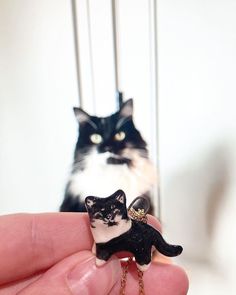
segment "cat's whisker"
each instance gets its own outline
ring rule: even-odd
[[[125,158],[126,159],[132,161],[133,159],[133,158],[127,155],[123,154],[119,155],[115,154],[112,154],[112,157],[119,159]]]
[[[118,121],[116,126],[116,130],[118,130],[128,122],[132,119],[131,115],[130,117],[123,117]]]
[[[96,130],[98,130],[98,128],[96,124],[91,120],[90,119],[86,122],[88,123]]]

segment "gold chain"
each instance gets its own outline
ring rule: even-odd
[[[132,257],[129,257],[128,261],[126,263],[123,267],[122,270],[121,285],[120,291],[120,295],[125,295],[125,291],[127,278],[128,268],[129,270],[129,265],[130,265],[132,261]]]
[[[121,282],[120,295],[125,295],[125,291],[127,279],[127,275],[129,267],[133,260],[132,256],[131,258],[130,256],[128,260],[126,263],[123,267],[122,277],[121,278]],[[144,287],[143,276],[143,272],[141,271],[137,268],[138,279],[139,289],[139,295],[145,295]]]
[[[147,223],[147,217],[144,211],[144,209],[138,209],[137,211],[131,207],[129,210],[129,214],[131,217],[133,219],[144,222],[145,223]]]
[[[127,275],[129,267],[133,260],[132,256],[131,258],[130,256],[128,260],[125,264],[122,269],[121,286],[119,295],[125,295],[125,291],[127,279]],[[129,215],[134,219],[147,223],[147,217],[143,209],[138,209],[138,211],[137,211],[131,207],[129,210]],[[143,276],[143,272],[137,268],[138,279],[139,289],[139,295],[145,295],[144,286]]]

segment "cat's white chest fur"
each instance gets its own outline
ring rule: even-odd
[[[123,190],[126,194],[128,206],[135,197],[147,192],[150,190],[156,179],[155,170],[149,160],[138,155],[138,153],[132,151],[129,156],[132,157],[134,165],[129,168],[126,164],[118,165],[107,164],[106,160],[110,156],[110,152],[99,154],[95,149],[85,158],[85,168],[83,171],[79,171],[71,175],[69,190],[74,196],[79,195],[82,202],[86,196],[91,196],[107,197],[119,189]]]

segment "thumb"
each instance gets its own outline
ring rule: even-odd
[[[115,257],[113,257],[101,267],[97,267],[95,263],[95,256],[89,251],[83,251],[66,258],[47,271],[35,282],[27,287],[18,294],[21,295],[31,295],[29,294],[38,295],[46,294],[55,295],[104,295],[108,294],[116,283],[120,280],[121,274],[121,269],[119,260]]]

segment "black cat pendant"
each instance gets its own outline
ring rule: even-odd
[[[146,208],[138,208],[142,198],[137,202],[133,202],[129,208],[129,215],[126,206],[126,198],[125,193],[121,190],[119,190],[107,198],[100,198],[92,196],[88,196],[85,200],[85,204],[89,215],[92,233],[95,243],[93,251],[96,255],[96,263],[98,267],[103,264],[114,254],[121,251],[128,251],[134,255],[137,266],[141,271],[145,271],[149,267],[151,260],[153,246],[161,253],[166,256],[173,257],[182,253],[183,248],[178,245],[170,245],[164,240],[160,232],[148,224],[145,223],[145,214],[141,214],[147,211]],[[141,207],[145,207],[146,205],[142,203]],[[142,218],[136,218],[138,214]]]

